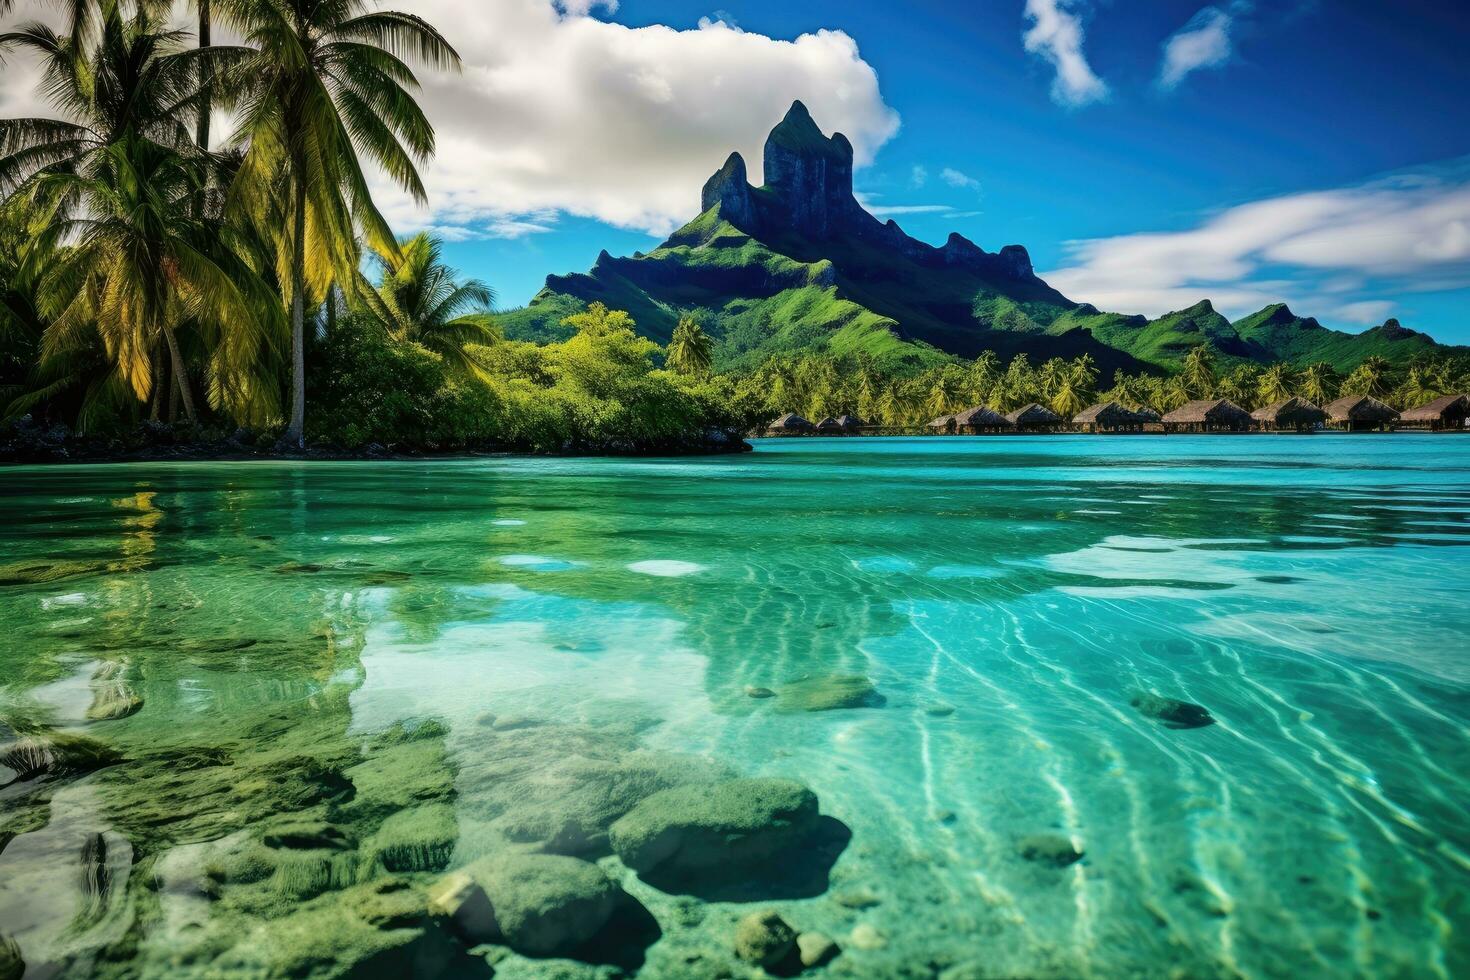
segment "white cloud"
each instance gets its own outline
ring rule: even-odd
[[[1368,300],[1342,304],[1333,311],[1336,317],[1345,322],[1357,325],[1370,326],[1382,323],[1394,309],[1394,302],[1383,300]]]
[[[547,214],[568,213],[662,234],[696,214],[700,187],[735,148],[745,156],[753,182],[761,181],[761,150],[766,135],[799,97],[826,131],[843,131],[854,145],[856,163],[863,167],[899,128],[899,116],[883,102],[876,74],[847,33],[824,29],[786,41],[739,30],[723,13],[704,19],[696,30],[677,30],[661,25],[634,28],[589,16],[611,14],[618,4],[607,0],[496,0],[468,9],[462,0],[397,0],[390,6],[422,16],[440,28],[465,60],[462,75],[420,70],[420,100],[437,131],[437,154],[423,172],[431,209],[421,209],[382,176],[372,180],[375,197],[396,230],[461,228],[460,237],[503,237],[547,231]],[[0,117],[51,113],[34,88],[39,75],[30,59],[14,54],[0,68]],[[55,9],[36,0],[20,0],[6,24],[36,17],[59,24]]]
[[[1244,0],[1239,0],[1227,9],[1220,7],[1206,7],[1197,12],[1188,23],[1165,42],[1157,85],[1165,89],[1174,89],[1191,73],[1199,69],[1220,66],[1229,60],[1233,52],[1232,31],[1236,26],[1237,19],[1250,11],[1252,5]]]
[[[938,204],[879,206],[865,204],[864,206],[867,211],[876,217],[887,217],[914,214],[941,213],[950,213],[954,210],[951,206]]]
[[[941,179],[951,187],[967,189],[979,190],[981,185],[979,180],[953,168],[947,167],[941,171]]]
[[[1133,234],[1069,243],[1069,262],[1043,278],[1074,299],[1107,309],[1156,315],[1186,307],[1207,296],[1227,315],[1238,316],[1284,298],[1304,307],[1302,313],[1332,314],[1347,322],[1364,323],[1387,313],[1386,300],[1364,294],[1417,290],[1427,282],[1455,281],[1470,275],[1470,162],[1462,161],[1438,173],[1421,172],[1343,188],[1281,196],[1228,208],[1186,231]]]
[[[497,0],[467,16],[462,0],[399,0],[396,5],[441,26],[466,61],[462,76],[423,73],[423,104],[439,134],[436,157],[424,172],[432,209],[426,213],[385,180],[374,181],[378,199],[394,228],[411,229],[426,224],[512,230],[523,216],[548,211],[570,213],[662,235],[696,214],[699,188],[733,149],[743,153],[755,184],[761,181],[761,150],[766,135],[796,98],[802,99],[825,131],[843,131],[851,141],[860,167],[898,130],[898,115],[883,103],[876,74],[847,33],[822,30],[787,41],[739,30],[723,20],[704,19],[696,30],[676,30],[661,25],[633,28],[582,15],[593,3],[562,3],[560,12],[549,0]]]
[[[915,188],[921,188],[926,184],[929,175],[927,168],[920,165],[916,165],[912,167],[910,184]]]
[[[1026,0],[1025,15],[1032,23],[1022,36],[1026,51],[1045,57],[1055,68],[1056,76],[1051,89],[1052,100],[1064,106],[1077,107],[1105,99],[1109,88],[1093,71],[1082,50],[1084,34],[1080,18],[1072,9],[1084,5],[1087,0]]]

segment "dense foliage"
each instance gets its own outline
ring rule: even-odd
[[[1248,410],[1301,395],[1320,405],[1346,394],[1371,394],[1401,409],[1418,406],[1442,395],[1470,391],[1470,357],[1425,357],[1397,370],[1381,357],[1370,356],[1344,377],[1322,362],[1299,366],[1281,363],[1264,367],[1240,363],[1222,370],[1210,348],[1200,345],[1187,354],[1182,371],[1172,374],[1127,374],[1120,371],[1105,385],[1089,355],[1071,359],[1053,358],[1034,366],[1024,353],[1004,363],[991,351],[969,361],[957,359],[939,366],[894,373],[866,355],[838,356],[823,354],[770,358],[755,370],[734,377],[734,387],[744,402],[760,404],[767,419],[793,410],[813,420],[849,412],[874,425],[914,427],[940,416],[983,404],[1005,413],[1033,402],[1047,405],[1067,419],[1096,401],[1109,400],[1166,413],[1193,399],[1228,398]]]
[[[43,64],[43,88],[57,117],[0,120],[0,403],[5,417],[64,423],[82,433],[121,433],[149,420],[250,428],[291,448],[304,443],[437,449],[479,446],[532,450],[620,452],[696,449],[748,423],[728,383],[709,379],[710,344],[697,323],[686,323],[669,353],[636,335],[630,315],[599,307],[567,317],[564,341],[546,346],[504,342],[489,308],[494,294],[481,281],[457,279],[430,235],[396,240],[372,200],[364,167],[370,161],[416,198],[425,196],[417,169],[434,151],[434,131],[413,98],[419,84],[406,59],[454,70],[459,57],[432,26],[411,15],[375,10],[362,0],[236,0],[198,4],[200,46],[160,18],[156,4],[80,0],[67,6],[62,29],[32,22],[0,35],[0,53],[23,51]],[[208,145],[209,113],[231,109],[238,124],[223,150]],[[245,40],[240,46],[208,46],[210,17],[223,18]],[[379,267],[375,283],[363,271],[367,256]]]

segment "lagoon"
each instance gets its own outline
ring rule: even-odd
[[[404,462],[132,464],[0,469],[0,936],[33,976],[583,976],[752,976],[733,949],[738,920],[771,907],[798,931],[831,936],[842,952],[808,973],[866,977],[1470,975],[1470,653],[1470,439],[1453,435],[759,439],[752,455],[673,460],[511,458]],[[719,883],[640,876],[611,852],[607,824],[652,791],[740,776],[794,779],[816,793],[829,832],[799,860]],[[636,904],[567,957],[471,943],[425,913],[426,893],[453,871],[506,851],[552,851],[596,863]],[[1204,706],[1213,723],[1184,728],[1148,714],[1149,694]]]

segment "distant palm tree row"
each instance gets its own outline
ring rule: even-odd
[[[1300,395],[1321,406],[1344,394],[1370,394],[1401,408],[1415,407],[1440,396],[1470,390],[1470,362],[1463,358],[1426,360],[1396,371],[1383,357],[1370,356],[1343,378],[1328,363],[1221,366],[1210,347],[1191,349],[1178,373],[1166,375],[1116,373],[1109,388],[1101,389],[1095,362],[1086,354],[1072,360],[1051,358],[1037,367],[1022,353],[1003,365],[993,352],[985,352],[972,361],[949,363],[915,373],[885,373],[871,357],[816,354],[772,358],[734,381],[741,400],[758,403],[767,419],[791,410],[813,419],[852,413],[872,424],[912,426],[980,404],[1008,413],[1035,401],[1069,419],[1096,401],[1110,400],[1167,413],[1193,399],[1227,398],[1249,410]]]
[[[286,417],[286,442],[302,444],[305,418],[305,354],[308,320],[344,301],[470,371],[474,366],[465,346],[495,339],[484,310],[492,296],[483,285],[450,282],[434,243],[422,236],[400,246],[371,198],[365,167],[372,163],[420,202],[426,197],[418,169],[434,151],[434,131],[414,97],[419,84],[408,61],[439,69],[457,69],[458,54],[431,25],[409,14],[372,10],[366,0],[197,0],[198,45],[166,23],[167,6],[111,0],[71,0],[60,29],[32,22],[0,34],[0,55],[29,54],[42,64],[41,87],[57,116],[0,120],[0,238],[7,247],[0,261],[0,340],[34,352],[35,371],[13,388],[12,411],[72,396],[81,425],[131,399],[157,417],[177,406],[193,420],[201,394],[211,410],[251,425]],[[236,122],[223,150],[209,147],[211,111],[227,110]],[[361,273],[364,247],[382,258],[382,289],[373,290]],[[238,46],[209,44],[215,17],[244,39]]]

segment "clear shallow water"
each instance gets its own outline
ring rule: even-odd
[[[421,463],[140,465],[0,470],[0,708],[1,731],[95,738],[125,760],[96,771],[25,780],[0,789],[0,926],[36,975],[332,975],[334,961],[398,975],[369,956],[393,922],[362,910],[373,869],[304,884],[283,870],[249,883],[239,856],[290,821],[332,822],[365,854],[395,812],[449,806],[453,868],[506,845],[507,826],[574,807],[601,765],[705,765],[802,780],[853,834],[821,893],[741,904],[667,895],[600,857],[657,919],[663,936],[622,968],[653,976],[743,975],[728,951],[736,918],[765,905],[846,947],[826,971],[847,975],[1467,976],[1470,966],[1470,438],[1305,437],[765,440],[751,456],[702,460],[489,460]],[[885,699],[880,707],[793,713],[745,691],[827,674],[865,674]],[[1205,705],[1218,723],[1180,731],[1142,717],[1129,703],[1142,690]],[[1070,836],[1086,856],[1062,868],[1021,857],[1020,841],[1039,832]],[[617,970],[492,953],[500,977]],[[131,698],[142,708],[117,720],[89,720]]]

